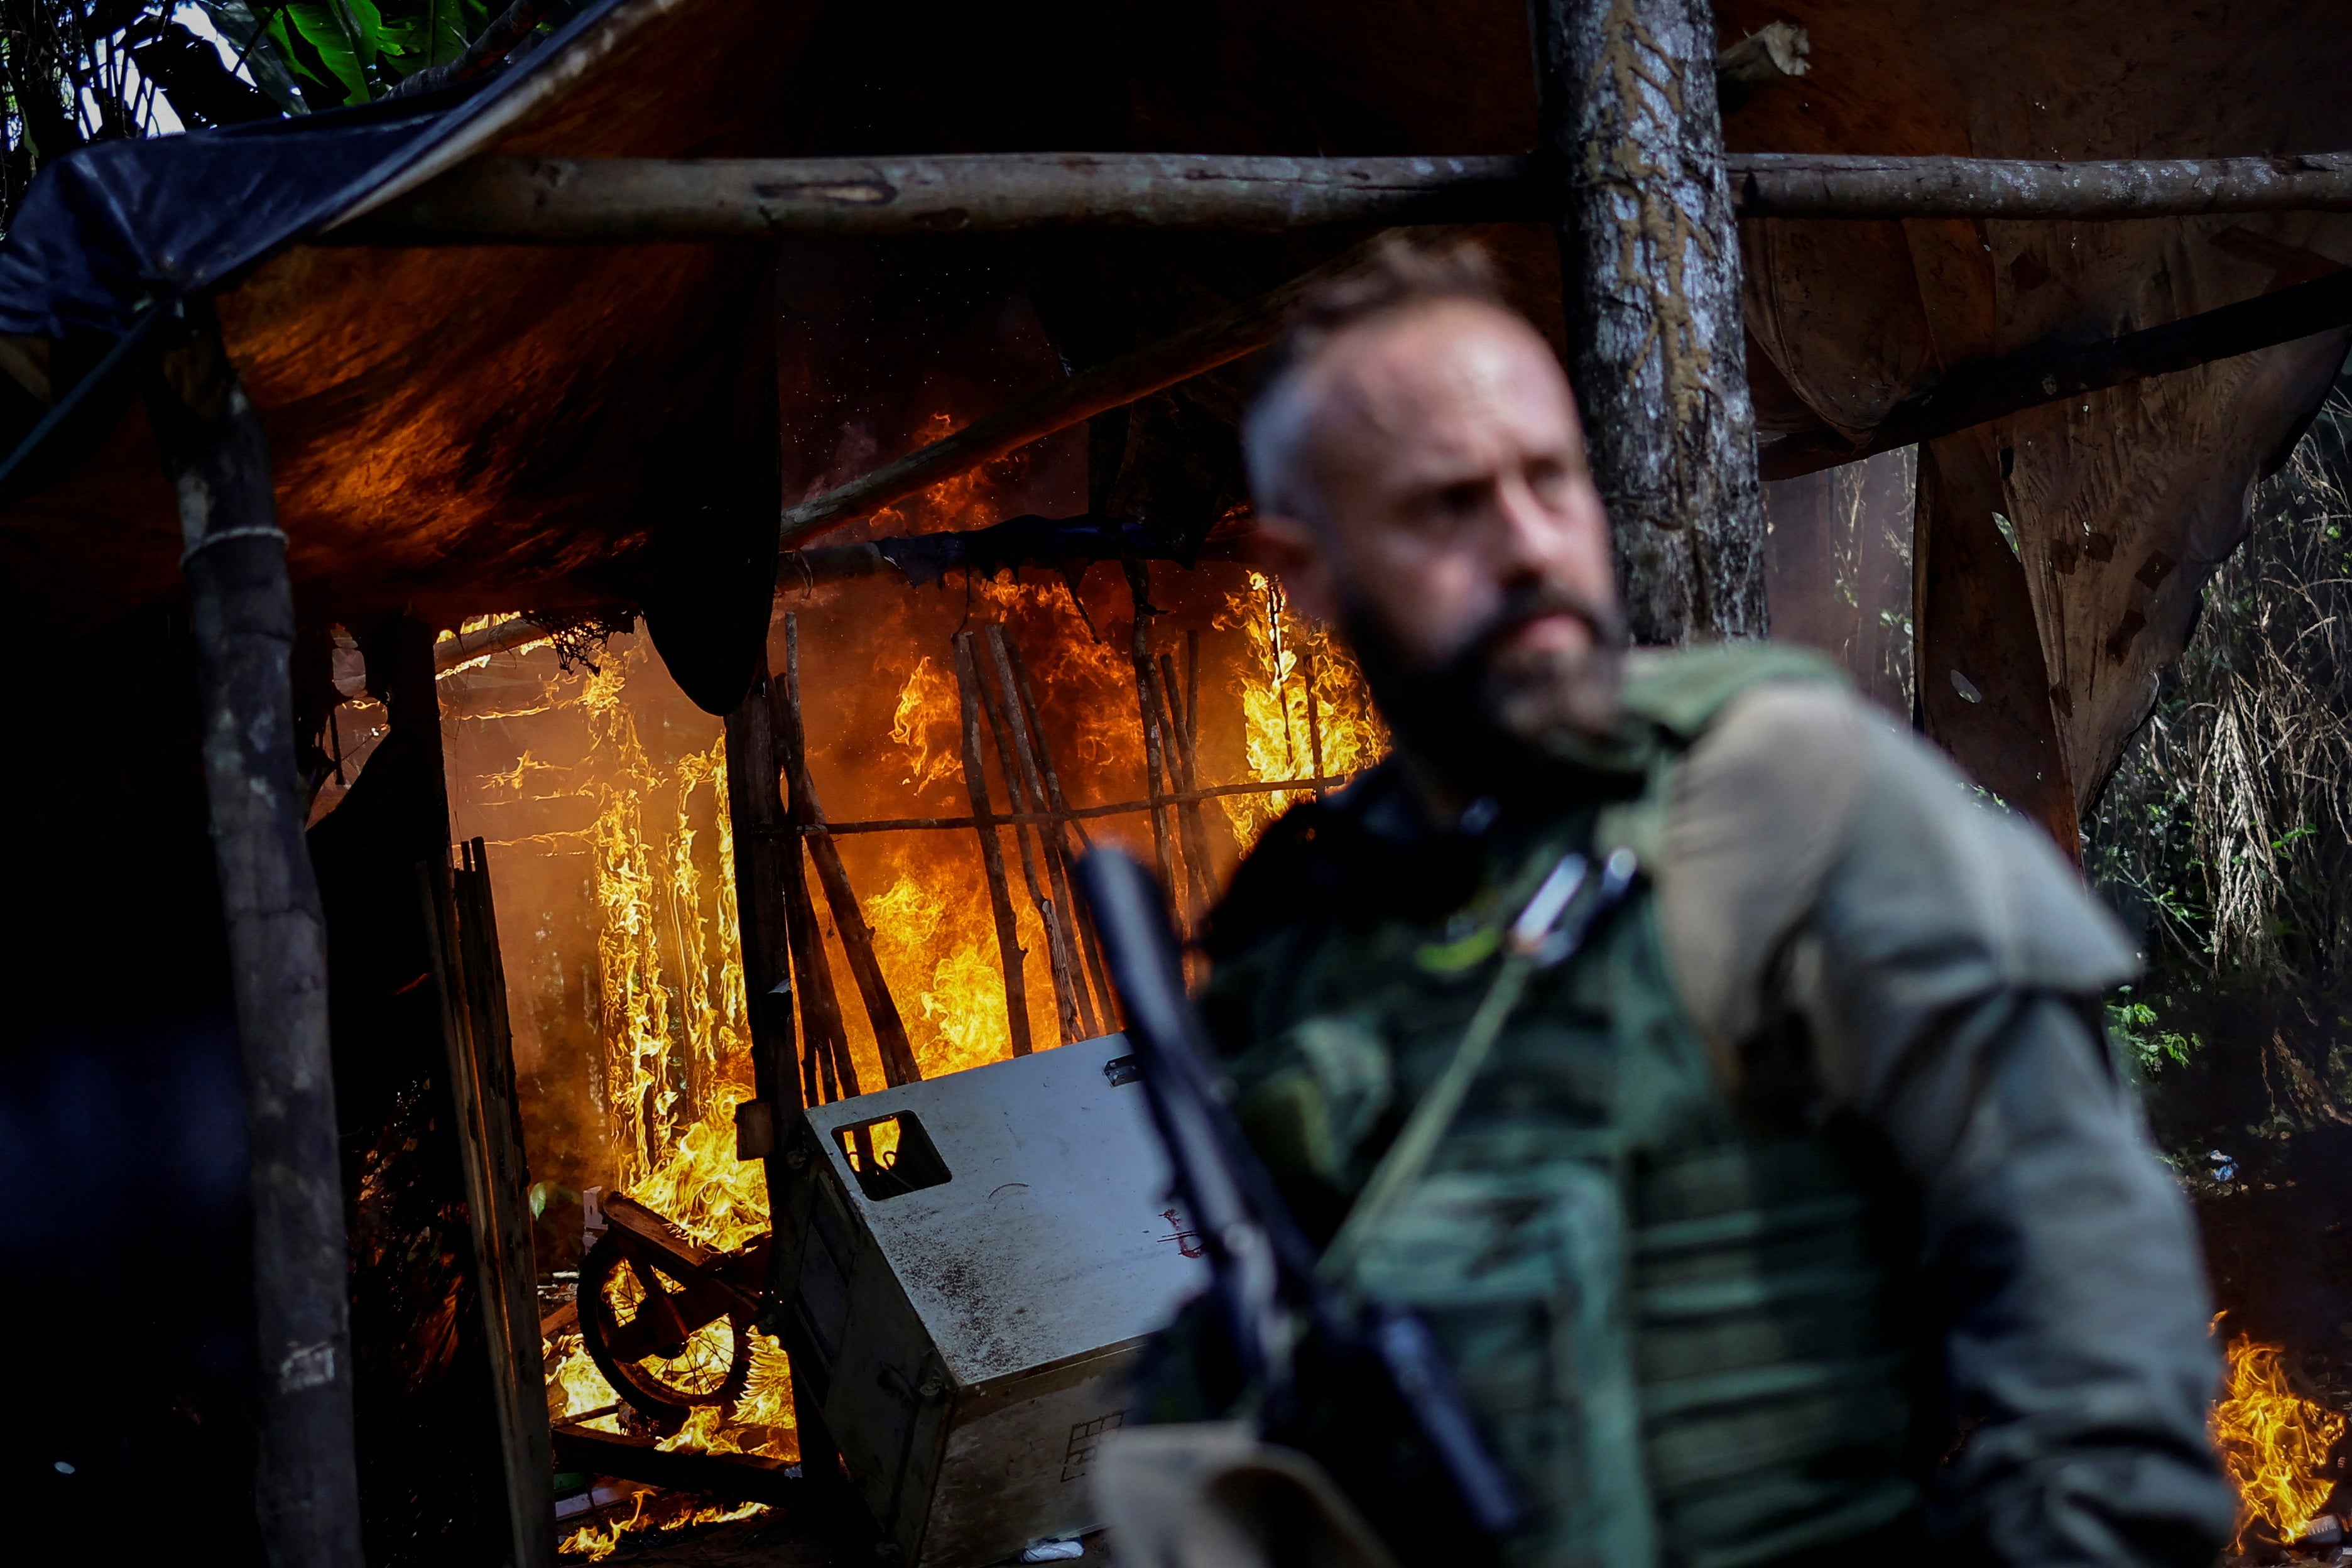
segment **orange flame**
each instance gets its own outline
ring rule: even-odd
[[[2229,1348],[2227,1388],[2210,1416],[2211,1434],[2240,1498],[2240,1528],[2233,1550],[2242,1549],[2249,1532],[2260,1522],[2280,1542],[2291,1542],[2326,1502],[2336,1484],[2326,1473],[2335,1445],[2346,1435],[2347,1418],[2294,1394],[2285,1375],[2282,1346],[2257,1342],[2242,1334]]]
[[[1314,776],[1318,760],[1323,776],[1350,774],[1372,764],[1389,751],[1390,740],[1353,658],[1320,626],[1291,617],[1278,583],[1260,574],[1251,573],[1247,591],[1232,596],[1218,625],[1244,628],[1258,668],[1237,673],[1235,690],[1244,710],[1249,777],[1257,782],[1270,782]],[[1244,853],[1271,823],[1308,792],[1227,796],[1223,804]]]
[[[536,872],[550,900],[583,888],[593,948],[564,952],[526,916],[506,932],[519,1016],[544,1016],[550,1047],[589,1051],[587,1121],[606,1146],[582,1179],[628,1193],[713,1248],[733,1249],[770,1227],[762,1168],[735,1158],[734,1108],[753,1093],[720,722],[688,711],[642,637],[620,637],[590,671],[560,672],[553,649],[487,656],[454,672],[443,689],[453,720],[489,721],[471,798],[545,829],[491,837],[500,857],[580,856],[578,875]],[[1139,800],[1146,792],[1131,626],[1114,568],[1089,595],[1050,577],[970,582],[933,595],[892,583],[824,590],[824,603],[853,614],[804,614],[801,631],[810,765],[831,818],[966,816],[961,698],[948,637],[961,626],[1001,621],[1027,666],[1050,755],[1071,805]],[[1352,659],[1326,633],[1289,614],[1268,578],[1206,565],[1196,573],[1153,568],[1149,642],[1184,667],[1187,630],[1201,634],[1198,783],[1274,782],[1312,773],[1348,774],[1375,761],[1388,744]],[[965,828],[842,836],[837,842],[874,938],[876,956],[927,1078],[1005,1058],[1011,1042],[999,940],[975,834]],[[772,1342],[755,1336],[748,1386],[730,1412],[701,1405],[663,1447],[794,1457],[787,1361]],[[1046,1049],[1060,1039],[1049,945],[1010,828],[1002,837],[1034,1044]],[[881,1062],[825,898],[813,873],[808,879],[861,1087],[882,1087]],[[577,1421],[617,1400],[571,1331],[546,1343],[551,1414]],[[1234,839],[1200,846],[1218,880],[1293,795],[1220,797]],[[955,526],[982,512],[978,479],[903,503],[929,527]],[[1087,819],[1089,838],[1148,851],[1152,826],[1141,812]],[[992,725],[982,724],[992,809],[1013,809]],[[575,1531],[565,1551],[595,1558],[613,1551],[622,1526]],[[570,1136],[569,1110],[532,1125]],[[465,704],[468,679],[484,682],[482,702]]]

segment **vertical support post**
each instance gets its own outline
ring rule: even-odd
[[[1045,815],[1043,791],[1028,752],[1026,728],[1013,692],[1001,626],[991,624],[985,629],[999,683],[992,686],[985,668],[977,668],[979,692],[994,742],[1013,815]],[[1087,1037],[1081,1025],[1074,961],[1062,929],[1059,906],[1039,876],[1039,859],[1045,859],[1047,879],[1052,876],[1052,854],[1043,821],[1012,824],[1027,888],[1045,937],[1049,972],[1054,988],[1061,1044],[1067,1044]]]
[[[163,353],[147,401],[165,469],[178,495],[204,726],[203,762],[247,1089],[260,1398],[256,1506],[270,1568],[359,1568],[362,1563],[346,1289],[347,1242],[336,1138],[328,1021],[324,914],[303,836],[304,807],[298,785],[290,669],[296,620],[263,428],[227,358],[209,301],[188,302],[184,333]]]
[[[762,1159],[772,1219],[781,1228],[786,1211],[784,1186],[793,1178],[785,1158],[785,1134],[793,1120],[810,1101],[795,1054],[792,935],[787,916],[787,877],[800,877],[800,842],[784,812],[779,784],[783,770],[777,710],[770,690],[773,677],[763,672],[744,702],[725,720],[729,795],[734,832],[740,936],[749,996],[756,1111],[747,1118],[739,1107],[739,1154]],[[837,1468],[818,1401],[808,1387],[795,1356],[791,1370],[792,1397],[804,1476],[822,1481]],[[789,1249],[780,1246],[772,1256],[772,1269],[782,1269]],[[792,1282],[772,1273],[768,1285],[772,1297]]]
[[[754,1089],[764,1126],[749,1140],[763,1147],[773,1211],[782,1180],[781,1136],[788,1118],[806,1105],[794,1058],[791,945],[784,912],[785,854],[798,858],[778,788],[782,767],[766,675],[762,675],[742,704],[724,720],[729,802],[732,820],[740,941],[750,1005]]]
[[[1314,780],[1314,795],[1318,803],[1324,796],[1325,765],[1320,734],[1319,700],[1317,686],[1318,666],[1312,647],[1302,649],[1301,660],[1310,749],[1311,775]]]
[[[1621,589],[1632,637],[1646,645],[1766,636],[1764,523],[1753,445],[1753,410],[1746,377],[1738,237],[1723,159],[1715,26],[1708,0],[1532,0],[1544,141],[1564,194],[1559,231],[1574,380],[1596,478],[1612,521]]]
[[[1033,1049],[1023,958],[997,826],[997,818],[990,804],[981,742],[976,663],[969,630],[955,633],[953,645],[961,710],[961,760],[981,847],[999,943],[1013,1055],[1030,1055]]]
[[[862,1092],[848,1051],[840,1004],[803,864],[803,824],[798,798],[790,808],[793,829],[783,878],[786,920],[803,1026],[804,1088],[810,1103],[824,1103]],[[772,729],[783,771],[789,781],[803,772],[797,761],[803,742],[800,716],[789,681],[772,678],[768,681]]]
[[[1197,718],[1183,701],[1173,655],[1162,652],[1157,659],[1160,692],[1167,718],[1168,757],[1176,794],[1184,797],[1175,808],[1179,841],[1185,866],[1184,881],[1190,902],[1188,923],[1197,930],[1214,901],[1214,889],[1206,856],[1206,837],[1197,793],[1197,773],[1192,741],[1197,731]]]
[[[1007,640],[1005,650],[1054,817],[1055,852],[1066,865],[1075,861],[1066,835],[1075,834],[1079,846],[1090,850],[1094,845],[1082,822],[1071,814],[1051,752],[1035,692],[1018,647]],[[1095,1001],[1093,1015],[1106,1031],[1118,1027],[1116,996],[1108,983],[1090,915],[1074,889],[1067,903],[1071,928],[1084,955]]]
[[[418,870],[442,1018],[467,1200],[467,1217],[499,1426],[514,1560],[521,1568],[552,1568],[555,1560],[551,1447],[535,1290],[536,1273],[527,1194],[530,1184],[514,1073],[510,1028],[485,843],[478,837],[463,847],[461,865],[420,863]]]
[[[789,613],[785,617],[787,656],[783,694],[787,728],[786,763],[790,779],[793,817],[803,832],[874,1035],[887,1085],[892,1088],[922,1079],[902,1019],[878,963],[871,935],[833,836],[824,830],[824,818],[807,763],[798,668],[797,616]]]
[[[1132,615],[1132,658],[1136,677],[1145,752],[1147,795],[1153,835],[1157,874],[1166,897],[1174,901],[1181,897],[1175,882],[1168,811],[1163,803],[1164,750],[1153,688],[1155,682],[1148,626],[1150,616],[1159,613],[1149,603],[1149,569],[1143,562],[1129,556],[1123,564],[1130,594]]]

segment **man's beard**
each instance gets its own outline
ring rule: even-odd
[[[1408,660],[1386,624],[1359,598],[1349,595],[1344,627],[1379,707],[1405,749],[1450,786],[1472,794],[1507,793],[1536,765],[1569,757],[1605,742],[1615,729],[1625,634],[1622,619],[1613,608],[1557,586],[1529,584],[1513,590],[1495,614],[1454,654],[1434,665]],[[1510,649],[1502,646],[1509,636],[1533,619],[1557,614],[1573,616],[1587,626],[1591,641],[1581,649]]]

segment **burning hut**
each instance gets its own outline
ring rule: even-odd
[[[1088,11],[1032,21],[689,0],[604,0],[478,81],[310,121],[91,150],[49,171],[0,253],[0,553],[43,679],[9,790],[37,921],[25,1037],[98,1079],[34,1078],[58,1104],[108,1104],[107,1075],[168,1056],[206,1133],[153,1169],[214,1289],[163,1390],[123,1388],[138,1430],[119,1463],[41,1462],[130,1497],[166,1472],[177,1506],[239,1531],[257,1466],[268,1531],[332,1552],[351,1515],[380,1561],[546,1557],[555,1462],[698,1494],[706,1518],[787,1496],[809,1392],[738,1298],[761,1289],[771,1186],[799,1109],[1109,1033],[1116,1011],[1066,878],[1075,847],[1105,837],[1153,858],[1190,920],[1284,802],[1346,780],[1385,744],[1347,655],[1252,571],[1231,426],[1285,303],[1385,227],[1476,233],[1576,367],[1596,420],[1637,625],[1657,641],[1780,629],[1822,645],[2067,846],[2242,525],[2247,487],[2294,444],[2345,357],[2352,112],[2336,94],[2352,34],[2330,10],[2273,3],[2125,18],[2112,7],[1759,5],[1559,5],[1367,17],[1313,2],[1213,17]],[[2336,1426],[2253,1339],[2234,1363],[2251,1503],[2277,1530],[2327,1503]],[[579,1315],[625,1328],[661,1269],[709,1309],[688,1333],[593,1352]],[[565,1518],[566,1544],[594,1555],[647,1505],[611,1486]],[[255,1159],[258,1363],[232,1349],[248,1330],[235,1145]],[[62,1216],[20,1231],[73,1268]],[[95,1414],[58,1440],[104,1451]],[[237,1035],[252,1114],[234,1112]]]

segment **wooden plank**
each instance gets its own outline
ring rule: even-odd
[[[535,1568],[551,1568],[554,1559],[551,1459],[528,1194],[530,1186],[486,847],[478,837],[460,848],[460,865],[419,866],[442,1016],[476,1268],[476,1292],[483,1312],[516,1562]]]

